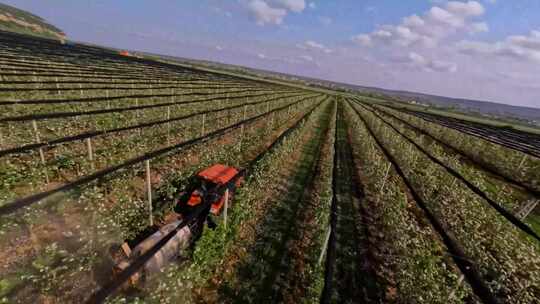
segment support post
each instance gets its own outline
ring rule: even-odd
[[[527,154],[525,154],[522,159],[517,169],[518,171],[521,170],[521,169],[523,166],[527,158]]]
[[[206,114],[203,114],[202,119],[201,134],[201,136],[204,136],[205,132],[205,124]]]
[[[135,123],[138,124],[139,122],[139,117],[140,113],[138,109],[135,112]],[[137,108],[139,105],[139,101],[137,97],[135,100],[135,104]],[[138,134],[140,137],[142,133],[141,129],[143,128],[138,128]]]
[[[243,121],[247,120],[246,119],[247,111],[247,105],[244,105],[243,117]],[[241,143],[244,135],[244,124],[242,124],[241,127],[241,139],[240,141]]]
[[[171,122],[169,122],[171,121],[167,122],[167,143],[170,144],[170,134],[171,126]],[[167,106],[167,120],[170,120],[170,116],[171,112],[170,110],[170,106]]]
[[[31,72],[33,73],[33,79],[35,83],[36,89],[39,87],[39,83],[37,78],[36,73],[35,71]]]
[[[324,240],[323,247],[322,247],[320,255],[318,261],[318,265],[320,265],[321,264],[325,254],[326,253],[329,240],[331,232],[331,226],[329,226]]]
[[[377,198],[377,203],[378,203],[383,192],[386,181],[391,167],[391,163],[389,163],[384,176],[380,191],[379,190],[379,194]]]
[[[153,226],[153,215],[152,198],[151,177],[150,166],[150,162],[151,161],[147,160],[145,161],[146,173],[147,195],[148,199],[149,221],[150,226]]]
[[[223,212],[224,219],[224,225],[225,231],[227,228],[228,207],[229,195],[229,189],[226,189],[224,196],[224,214]]]
[[[94,160],[93,151],[91,140],[91,138],[87,138],[86,141],[87,149],[88,153],[88,157],[91,167],[92,170],[95,170]]]
[[[137,109],[135,112],[136,122],[138,123],[139,114],[139,110]],[[138,107],[139,105],[139,101],[137,97],[135,100],[135,106]]]
[[[45,175],[46,182],[47,184],[49,183],[49,179],[46,167],[44,152],[42,147],[41,147],[37,150],[39,151],[40,159],[41,164],[42,164]],[[32,120],[32,125],[34,132],[36,144],[41,142],[36,120]]]
[[[524,220],[525,220],[528,215],[534,210],[540,201],[540,200],[532,199],[528,201],[527,201],[522,208],[518,211],[516,215],[519,219]]]
[[[55,79],[56,83],[55,83],[57,90],[57,95],[61,95],[59,88],[59,82],[58,77],[55,77]]]
[[[455,293],[457,289],[462,283],[463,282],[465,277],[463,276],[465,275],[461,275],[458,279],[456,286],[456,288],[452,290],[452,291],[449,296],[448,300],[452,300],[455,296]]]

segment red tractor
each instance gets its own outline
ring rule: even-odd
[[[231,200],[237,187],[242,183],[242,178],[238,177],[238,168],[217,164],[199,172],[190,179],[185,190],[176,195],[174,211],[166,215],[164,222],[146,237],[140,237],[138,241],[125,242],[121,247],[123,251],[113,254],[115,265],[113,273],[117,274],[128,266],[138,257],[147,251],[181,223],[185,219],[202,204],[212,203],[196,217],[190,219],[186,226],[180,230],[146,263],[141,271],[131,277],[129,285],[134,285],[147,275],[158,272],[167,264],[177,258],[181,252],[195,242],[202,234],[203,229],[207,225],[213,229],[216,225],[211,218],[210,214],[219,215],[223,209],[226,200]]]
[[[119,52],[118,51],[119,55],[128,57],[132,57],[132,55],[129,51],[125,50],[120,51]]]
[[[227,194],[229,199],[241,182],[239,178],[235,183],[229,184],[231,181],[239,172],[236,168],[218,164],[216,164],[200,172],[193,177],[189,183],[189,185],[185,191],[181,193],[175,211],[180,214],[186,215],[195,207],[202,203],[204,197],[209,195],[210,199],[212,202],[210,212],[214,215],[219,215],[223,208]],[[224,191],[220,191],[223,193],[210,193],[210,191],[220,186],[225,187]]]

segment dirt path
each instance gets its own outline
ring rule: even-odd
[[[339,104],[336,123],[336,155],[334,175],[334,187],[335,195],[332,209],[335,214],[335,226],[329,246],[329,251],[326,264],[327,278],[325,282],[325,290],[322,297],[323,302],[350,303],[360,303],[373,302],[378,296],[377,283],[373,268],[374,261],[371,256],[369,242],[370,232],[365,224],[368,215],[362,207],[364,200],[363,190],[356,175],[351,147],[348,137],[347,128],[343,112],[343,105]]]

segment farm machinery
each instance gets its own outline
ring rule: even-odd
[[[166,214],[161,224],[151,227],[144,233],[133,240],[128,240],[121,245],[121,249],[112,253],[114,262],[113,275],[117,275],[183,223],[185,223],[164,246],[159,249],[144,265],[142,269],[130,278],[128,285],[134,286],[144,281],[147,276],[158,272],[165,266],[179,257],[182,252],[194,244],[200,237],[206,226],[213,230],[216,226],[210,215],[219,216],[242,182],[241,174],[238,169],[220,164],[216,164],[199,172],[190,178],[184,190],[175,194],[173,199],[174,209],[170,213]]]

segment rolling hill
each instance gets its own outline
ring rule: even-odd
[[[40,17],[20,9],[0,3],[0,30],[7,31],[36,36],[63,41],[67,38],[61,30],[47,22],[47,21]]]

